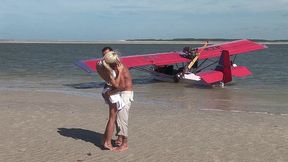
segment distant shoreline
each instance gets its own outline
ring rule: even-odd
[[[41,40],[37,41],[31,40],[0,40],[0,44],[204,44],[204,41],[178,41],[158,40],[153,41],[147,40],[149,41],[143,40],[126,40],[106,41],[46,41]],[[256,41],[256,42],[264,44],[288,44],[288,42],[284,41],[270,41],[272,42],[267,41],[261,42],[263,41]],[[216,44],[221,43],[228,42],[230,41],[209,41],[209,44]]]

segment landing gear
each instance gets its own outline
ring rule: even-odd
[[[181,73],[179,73],[175,75],[174,76],[173,78],[175,83],[178,83],[183,76],[183,74]]]
[[[224,88],[225,85],[224,82],[220,82],[219,85],[221,88]]]

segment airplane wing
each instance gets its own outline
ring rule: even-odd
[[[152,65],[164,65],[180,63],[184,62],[188,62],[191,60],[181,57],[179,52],[168,52],[166,53],[161,53],[149,54],[141,55],[125,56],[120,58],[121,62],[127,66],[128,68],[132,67],[136,67]],[[96,70],[96,64],[102,59],[100,58],[96,59],[93,59],[77,61],[75,64],[84,70],[89,73],[97,71]]]
[[[120,59],[128,68],[132,67],[136,67],[152,65],[163,65],[174,64],[178,63],[189,62],[190,60],[185,58],[181,56],[182,52],[179,52],[175,51],[177,52],[172,52],[160,53],[140,55],[126,56],[120,58]],[[200,57],[199,55],[199,60],[218,57],[220,56],[222,51],[224,50],[228,50],[230,55],[233,55],[245,53],[262,49],[267,48],[266,46],[249,40],[237,40],[239,41],[234,41],[215,45],[211,45],[206,47],[197,48],[201,51]],[[100,58],[97,59],[92,59],[77,61],[75,64],[87,72],[91,73],[96,71],[96,63],[102,59]]]
[[[267,48],[267,46],[260,44],[246,39],[244,40],[240,40],[219,44],[208,46],[202,50],[202,51],[199,57],[199,60],[203,60],[203,59],[219,57],[220,56],[222,51],[225,50],[229,51],[229,53],[230,55],[243,54],[250,52]],[[201,50],[201,48],[198,49]]]

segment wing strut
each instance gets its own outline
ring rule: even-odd
[[[207,46],[208,45],[208,41],[206,41],[204,45],[201,49],[201,51],[197,52],[196,51],[196,55],[193,59],[189,64],[188,67],[188,69],[189,71],[198,59],[200,55],[202,52],[203,50],[204,52],[204,50]]]

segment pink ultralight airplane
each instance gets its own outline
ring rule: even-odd
[[[120,57],[121,62],[129,68],[132,68],[150,73],[157,79],[162,80],[173,80],[177,82],[182,80],[197,83],[202,83],[211,85],[219,83],[222,87],[224,84],[232,81],[232,76],[242,78],[253,74],[251,72],[246,66],[237,66],[235,63],[236,55],[250,52],[267,48],[267,46],[248,40],[238,40],[230,42],[208,46],[208,42],[202,47],[194,49],[190,49],[189,47],[185,47],[182,51],[169,52],[161,53],[138,55]],[[92,59],[77,61],[75,64],[84,70],[89,73],[96,71],[96,63],[103,58],[95,58],[97,59]],[[201,66],[209,59],[216,58],[220,56],[220,59],[209,64],[204,67]],[[216,64],[215,68],[211,70],[207,70],[207,68]],[[233,61],[229,58],[234,55]]]

